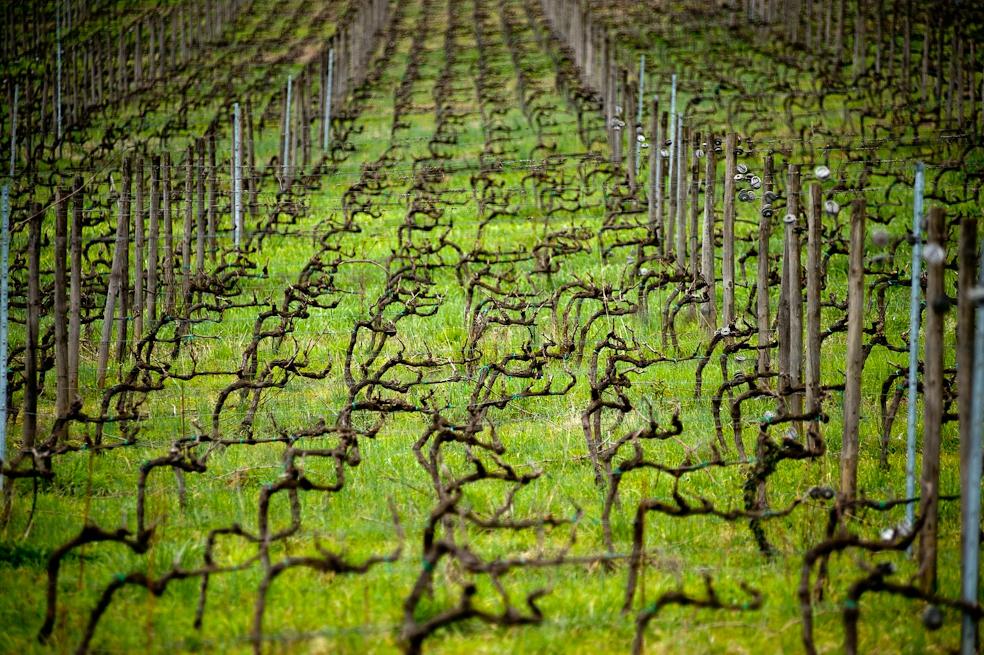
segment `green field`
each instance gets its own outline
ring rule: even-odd
[[[722,339],[711,352],[697,301],[675,305],[692,286],[650,238],[645,183],[631,189],[624,165],[611,164],[599,102],[577,99],[571,59],[535,0],[394,2],[365,83],[338,108],[331,154],[323,158],[317,116],[309,122],[313,156],[286,192],[279,189],[280,116],[287,75],[299,75],[345,12],[346,2],[257,1],[170,77],[99,113],[14,183],[11,252],[11,409],[6,452],[21,452],[29,203],[43,205],[38,460],[50,462],[52,475],[5,478],[7,514],[0,537],[0,652],[133,652],[412,652],[417,630],[432,653],[589,653],[630,651],[638,617],[669,591],[706,600],[705,576],[724,608],[661,606],[644,631],[646,653],[783,653],[803,650],[800,582],[805,553],[825,540],[833,502],[815,489],[838,489],[846,360],[846,299],[850,202],[867,199],[865,357],[861,400],[859,494],[876,502],[904,498],[905,397],[883,448],[883,388],[890,402],[907,366],[912,175],[917,159],[929,169],[928,206],[946,205],[952,245],[961,214],[979,215],[980,153],[973,105],[967,126],[921,125],[887,85],[830,93],[820,108],[807,57],[781,63],[776,46],[680,3],[596,3],[595,12],[619,36],[624,66],[647,54],[647,104],[655,92],[666,111],[671,71],[680,75],[679,106],[702,135],[744,134],[741,163],[760,176],[765,155],[775,156],[776,189],[786,189],[786,164],[801,164],[805,192],[818,163],[835,170],[822,191],[843,208],[823,225],[822,455],[780,461],[768,472],[766,504],[750,506],[744,493],[761,471],[760,437],[781,444],[788,428],[773,377],[747,383],[771,392],[742,402],[735,436],[730,403],[747,387],[721,385],[756,366],[755,307],[759,200],[736,206],[736,347],[725,359]],[[184,150],[218,120],[218,256],[200,280],[228,279],[176,299],[175,316],[143,324],[146,340],[112,356],[106,388],[97,385],[97,361],[123,155],[172,153],[177,277],[185,205]],[[79,387],[83,412],[55,442],[53,186],[69,184],[77,170],[86,179],[85,272]],[[959,644],[960,612],[946,607],[940,631],[923,628],[924,601],[871,592],[860,603],[859,652],[947,653]],[[812,604],[817,651],[842,652],[847,591],[878,563],[892,563],[899,585],[913,581],[917,563],[900,547],[877,552],[849,549],[831,556],[821,597]],[[250,99],[254,114],[259,207],[248,214],[243,252],[232,247],[229,168],[231,103]],[[940,503],[937,595],[954,600],[960,592],[960,506]],[[904,520],[904,505],[863,508],[843,518],[842,529],[872,542]],[[948,413],[942,432],[940,495],[960,495],[959,425]],[[946,412],[955,414],[956,311],[945,314]],[[770,305],[776,319],[783,240],[780,200],[770,235]],[[40,644],[52,562],[60,562],[51,636]],[[90,524],[118,537],[55,553]],[[646,513],[641,560],[632,558],[637,507],[647,502],[662,508]],[[722,154],[716,172],[716,271],[721,274]],[[139,5],[93,17],[109,30]],[[628,611],[622,611],[633,560],[641,571]],[[946,293],[955,297],[956,265],[946,267]],[[718,513],[680,516],[705,502]],[[15,469],[30,472],[33,458],[22,453]],[[638,176],[649,175],[648,142]],[[728,48],[745,53],[724,64]]]

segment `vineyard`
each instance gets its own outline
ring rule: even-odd
[[[979,586],[984,409],[984,5],[954,0],[278,0],[31,0],[0,7],[2,211],[0,254],[0,652],[807,653],[977,653],[984,607]]]

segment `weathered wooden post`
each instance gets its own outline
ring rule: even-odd
[[[56,79],[55,109],[57,129],[57,138],[60,144],[63,135],[62,116],[62,56],[61,33],[61,3],[56,1]]]
[[[689,202],[690,211],[688,232],[689,236],[688,250],[689,276],[695,287],[698,282],[699,270],[698,262],[699,258],[698,246],[699,222],[698,216],[699,212],[699,194],[700,142],[700,133],[694,130],[691,136],[691,169],[690,173]]]
[[[81,313],[82,246],[83,179],[79,176],[75,177],[73,192],[73,211],[70,242],[70,286],[68,340],[69,382],[70,398],[73,402],[80,397],[78,383],[80,343]]]
[[[208,245],[211,262],[216,262],[217,246],[218,213],[217,200],[218,191],[216,137],[215,131],[211,130],[208,135],[208,186],[207,217]]]
[[[329,48],[328,54],[327,73],[326,77],[322,80],[324,85],[323,95],[323,106],[324,110],[322,124],[322,146],[325,151],[330,150],[331,140],[331,123],[332,115],[334,64],[334,48]]]
[[[769,260],[769,240],[771,232],[771,218],[773,211],[767,195],[772,192],[773,160],[771,153],[765,157],[763,172],[762,197],[759,220],[757,268],[757,306],[756,311],[758,343],[758,363],[757,370],[759,375],[766,375],[771,370],[769,348],[763,347],[771,341],[770,335]]]
[[[649,233],[650,238],[659,237],[657,213],[657,209],[661,207],[661,200],[658,196],[659,190],[659,176],[662,171],[661,162],[662,135],[659,129],[659,104],[658,97],[654,97],[652,101],[650,123],[650,137],[648,183],[647,193]]]
[[[56,383],[56,419],[63,420],[68,416],[71,402],[69,388],[68,335],[67,323],[68,304],[67,297],[68,283],[66,267],[68,220],[68,191],[61,189],[56,189],[56,208],[54,262],[54,324]],[[67,436],[67,428],[64,423],[54,436],[60,440]]]
[[[125,158],[123,162],[122,181],[118,206],[119,206],[114,252],[104,308],[103,319],[97,365],[97,384],[99,388],[103,388],[105,383],[116,303],[120,294],[124,272],[122,267],[125,265],[124,250],[128,248],[128,236],[127,232],[129,201],[128,197],[131,163],[129,158]]]
[[[806,324],[806,412],[813,416],[808,426],[807,443],[809,450],[816,453],[823,450],[824,444],[820,431],[821,387],[820,373],[821,361],[821,312],[822,220],[822,191],[819,183],[810,184],[807,217],[807,260],[806,279],[807,283]]]
[[[863,363],[864,277],[865,200],[858,199],[853,202],[850,229],[848,281],[848,320],[843,429],[843,439],[841,455],[840,494],[842,502],[852,502],[856,496],[862,371]]]
[[[205,163],[205,138],[198,138],[195,142],[196,159],[195,172],[195,197],[196,201],[195,222],[195,235],[196,239],[195,258],[195,274],[199,279],[203,279],[205,274],[206,240],[211,236],[207,232],[207,225],[205,203],[205,180],[206,176]]]
[[[194,147],[190,142],[186,150],[185,173],[185,186],[182,200],[184,205],[184,220],[182,230],[181,264],[182,298],[184,316],[188,316],[191,303],[192,273],[192,261],[191,248],[193,227],[194,159]]]
[[[800,212],[800,173],[799,166],[790,164],[788,169],[787,184],[787,213],[784,219],[785,254],[786,264],[783,268],[785,277],[784,284],[787,296],[789,316],[788,323],[789,328],[788,335],[789,339],[788,352],[789,357],[788,384],[792,394],[789,400],[789,407],[792,414],[797,415],[802,414],[802,395],[798,390],[802,384],[803,346],[803,316],[801,276],[802,270],[798,224]],[[794,428],[800,433],[802,426],[797,421]]]
[[[735,208],[735,177],[737,173],[736,150],[736,136],[735,132],[728,132],[725,141],[725,168],[723,210],[723,253],[722,276],[723,300],[723,321],[725,326],[732,327],[735,321],[735,267],[734,244]]]
[[[175,316],[176,300],[176,295],[174,271],[173,214],[171,208],[171,160],[170,153],[165,150],[162,160],[161,188],[162,202],[161,210],[164,227],[163,281],[165,288],[165,315],[169,317]]]
[[[157,320],[157,289],[159,256],[158,252],[159,224],[159,216],[161,205],[160,180],[164,165],[160,156],[153,156],[151,170],[151,191],[149,213],[149,224],[148,239],[147,272],[146,313],[148,321],[152,324]]]
[[[144,274],[144,209],[145,189],[144,162],[142,157],[137,157],[135,169],[136,184],[134,221],[134,268],[133,303],[133,342],[134,350],[142,335],[143,322],[144,288],[143,282]]]
[[[120,253],[120,273],[118,306],[120,318],[117,333],[116,351],[118,364],[123,364],[127,350],[127,342],[129,331],[129,259],[130,234],[131,176],[132,162],[124,166],[124,173],[121,183],[121,194],[122,210],[124,214],[122,228],[124,232],[123,236],[122,249]]]
[[[627,162],[625,168],[630,194],[635,197],[637,189],[637,174],[635,163],[637,159],[639,142],[637,138],[638,130],[631,110],[636,103],[633,87],[628,82],[627,71],[623,70],[622,78],[623,82],[623,102],[625,106],[623,112],[625,120],[622,122],[620,134],[624,134],[627,150],[626,154]],[[619,142],[623,139],[620,135]]]
[[[246,137],[245,139],[247,180],[246,184],[248,193],[248,206],[251,217],[255,219],[258,212],[257,180],[256,171],[254,142],[253,117],[250,100],[247,100],[245,110],[244,125]]]
[[[40,204],[34,203],[29,221],[29,236],[27,253],[28,263],[28,284],[24,379],[24,400],[22,430],[23,448],[28,449],[34,447],[37,431],[38,373],[38,352],[40,309],[40,265],[41,233],[43,210]]]

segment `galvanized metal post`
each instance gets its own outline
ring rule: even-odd
[[[916,415],[918,396],[918,368],[919,346],[921,261],[922,257],[921,230],[923,216],[924,174],[924,163],[917,162],[915,172],[913,222],[913,236],[910,297],[909,360],[908,388],[907,428],[906,499],[912,499],[915,494],[916,427]],[[911,528],[914,522],[914,503],[910,502],[906,504],[906,525]]]
[[[978,604],[980,542],[982,441],[984,441],[984,245],[981,249],[978,281],[972,300],[976,302],[975,321],[973,382],[970,391],[972,397],[970,441],[968,452],[967,495],[963,510],[965,527],[963,531],[962,556],[963,565],[961,599],[970,606]],[[963,614],[961,633],[961,655],[972,655],[977,652],[977,624],[972,614],[966,610]]]
[[[327,150],[330,145],[331,132],[330,129],[331,123],[333,80],[334,54],[334,49],[330,48],[328,55],[328,64],[324,105],[323,128],[323,149]]]
[[[241,135],[241,121],[240,106],[238,102],[233,105],[234,113],[234,145],[233,190],[234,212],[234,244],[237,250],[240,248],[242,231],[242,158]]]
[[[285,181],[287,180],[290,160],[290,119],[292,95],[292,77],[288,75],[286,97],[284,129],[284,142],[283,147],[284,159],[282,165],[282,175]]]
[[[675,155],[676,143],[676,114],[677,92],[677,76],[674,72],[671,77],[671,99],[668,126],[669,124],[669,134],[668,139],[671,144],[669,151],[668,169],[671,179],[674,174]]]
[[[16,134],[17,111],[19,87],[15,84],[12,111],[11,148],[9,164],[9,176],[0,189],[0,462],[6,462],[7,389],[8,307],[9,292],[8,288],[10,235],[9,230],[10,206],[10,185],[13,180],[15,169]],[[4,485],[4,477],[0,474],[0,490]]]

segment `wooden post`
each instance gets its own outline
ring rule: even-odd
[[[334,69],[334,48],[329,48],[327,55],[327,75],[321,79],[323,84],[322,93],[322,105],[323,109],[322,126],[322,147],[325,151],[329,150],[331,143],[332,96]],[[250,115],[250,107],[247,101],[247,115]]]
[[[763,192],[759,221],[757,269],[757,327],[759,348],[758,353],[758,374],[765,375],[771,370],[769,350],[763,346],[771,341],[769,285],[769,240],[771,232],[771,206],[767,199],[767,194],[772,191],[773,159],[771,154],[765,157],[764,163],[762,193]]]
[[[162,216],[164,227],[163,281],[165,288],[165,315],[173,317],[175,313],[176,297],[175,289],[174,268],[173,219],[170,200],[171,181],[171,162],[170,153],[166,151],[163,155],[161,180],[162,194]]]
[[[104,388],[105,382],[113,324],[113,319],[122,281],[123,251],[127,246],[126,239],[126,228],[127,216],[124,212],[124,196],[126,192],[126,185],[121,185],[117,225],[112,264],[105,302],[97,366],[97,384],[99,388]],[[127,157],[123,163],[123,178],[128,180],[130,175],[130,161]]]
[[[40,294],[40,267],[41,233],[43,210],[40,204],[34,203],[29,221],[29,235],[27,255],[28,261],[28,285],[24,380],[24,401],[22,431],[22,448],[29,449],[34,446],[37,432],[38,375],[38,351],[40,312],[41,303]]]
[[[246,141],[247,181],[247,186],[249,197],[249,210],[251,218],[255,219],[258,213],[257,190],[253,128],[253,119],[251,107],[251,102],[247,99],[246,108],[246,112],[244,117]]]
[[[862,369],[863,365],[864,278],[865,202],[863,198],[853,201],[850,229],[848,284],[848,320],[843,429],[843,439],[841,455],[840,492],[842,501],[852,501],[856,497]]]
[[[729,328],[733,326],[735,321],[735,267],[734,244],[735,208],[735,177],[737,173],[736,150],[736,136],[735,132],[728,132],[725,142],[725,169],[723,211],[723,260],[722,275],[723,299],[723,323]]]
[[[958,81],[959,71],[957,66],[957,62],[960,50],[959,41],[959,35],[956,25],[954,25],[950,43],[949,56],[949,74],[947,75],[948,81],[946,92],[945,120],[945,124],[949,126],[951,124],[953,116],[955,88]]]
[[[135,40],[134,55],[134,76],[135,86],[139,87],[143,80],[142,49],[143,51],[142,36],[142,31],[143,23],[141,19],[136,25],[134,29]]]
[[[802,384],[803,346],[803,318],[801,274],[802,268],[798,224],[800,212],[800,173],[798,165],[789,165],[787,181],[787,214],[785,220],[785,253],[789,265],[784,267],[789,316],[789,345],[788,349],[789,359],[788,380],[790,389],[799,389]],[[789,403],[790,412],[795,415],[802,414],[802,393],[794,390]],[[798,433],[802,430],[802,425],[798,421],[794,425]]]
[[[971,451],[975,431],[981,429],[981,425],[975,425],[972,419],[974,394],[984,394],[984,389],[974,389],[973,380],[975,361],[975,307],[973,296],[977,275],[977,220],[975,216],[964,215],[961,220],[961,227],[958,256],[957,346],[956,351],[960,451],[961,509],[962,543],[968,539],[968,530],[979,531],[979,525],[969,524],[967,512],[971,504],[971,469],[975,468],[980,471],[982,463],[978,454],[976,458]]]
[[[691,140],[692,158],[690,188],[690,210],[688,254],[690,265],[689,271],[691,279],[696,286],[698,279],[699,271],[698,262],[699,258],[698,245],[699,221],[698,217],[699,209],[698,197],[699,189],[699,175],[700,159],[698,155],[700,147],[700,133],[695,130],[692,135]]]
[[[196,201],[196,227],[195,231],[196,241],[196,263],[195,267],[196,275],[200,278],[204,277],[206,238],[205,195],[205,139],[196,139],[196,145],[197,163],[195,167]]]
[[[306,71],[302,77],[298,97],[299,108],[298,115],[300,148],[301,152],[302,170],[306,171],[310,162],[310,114],[309,101],[311,96],[310,89],[310,83],[311,77]],[[236,130],[241,130],[241,121],[238,115],[238,103],[236,103],[237,112],[236,125]]]
[[[669,219],[668,223],[670,232],[668,236],[667,251],[671,250],[673,243],[672,237],[673,227],[674,213],[676,199],[675,195],[674,176],[678,140],[676,111],[677,105],[677,73],[672,73],[671,78],[671,92],[668,122],[668,139],[671,143],[668,162],[668,173],[670,180],[670,196]]]
[[[819,414],[821,406],[821,382],[820,378],[821,356],[821,319],[822,213],[822,190],[819,183],[812,183],[809,190],[809,201],[807,215],[807,257],[806,278],[807,282],[806,331],[806,412],[812,415]],[[823,441],[820,432],[820,420],[814,417],[809,424],[807,438],[807,446],[813,452],[820,452],[823,448]]]
[[[184,204],[184,220],[182,232],[182,265],[181,270],[183,310],[186,315],[191,302],[191,288],[192,276],[191,247],[193,227],[194,161],[195,157],[194,146],[189,144],[186,152],[185,173],[185,184],[183,200]]]
[[[934,92],[935,100],[935,110],[937,117],[939,117],[943,103],[942,81],[943,77],[944,35],[944,17],[941,15],[937,15],[937,31],[934,38],[935,52],[935,60],[934,64],[935,74]]]
[[[909,100],[911,77],[911,11],[912,0],[902,0],[904,5],[905,11],[903,19],[903,39],[902,52],[903,56],[902,69],[902,91],[904,99]]]
[[[853,75],[855,80],[861,77],[866,71],[866,49],[867,51],[865,23],[866,17],[864,11],[864,0],[857,0],[856,9],[853,60]]]
[[[144,167],[144,161],[142,157],[137,157],[135,169],[136,183],[134,220],[134,265],[133,308],[133,328],[132,335],[134,351],[142,336],[143,326],[144,284],[144,234],[145,230],[144,219],[145,184]]]
[[[635,197],[636,187],[636,172],[634,163],[637,155],[638,143],[636,137],[637,131],[631,109],[635,104],[635,93],[631,85],[627,83],[627,72],[623,70],[624,95],[623,124],[619,139],[621,143],[621,133],[625,135],[627,149],[626,156],[626,174],[631,195]]]
[[[839,63],[843,61],[845,22],[845,8],[846,0],[832,0],[837,3],[835,39],[834,43],[835,57],[835,62]]]
[[[665,199],[667,162],[662,153],[665,147],[669,153],[669,148],[664,145],[667,139],[667,128],[668,115],[666,111],[661,113],[659,133],[660,139],[657,163],[656,186],[656,213],[657,229],[659,236],[659,252],[665,258],[668,252],[669,242],[665,217],[666,213]]]
[[[930,44],[932,32],[927,21],[923,28],[920,84],[920,104],[925,105],[927,99],[928,89],[928,78],[929,60]]]
[[[217,237],[216,233],[217,227],[217,208],[216,204],[217,192],[216,138],[214,130],[209,132],[208,137],[208,203],[207,216],[208,246],[211,260],[215,263],[217,248]]]
[[[129,234],[130,222],[131,164],[129,158],[124,165],[121,186],[120,204],[122,215],[122,223],[118,224],[118,229],[123,230],[118,253],[120,257],[118,290],[119,296],[118,302],[120,319],[117,331],[116,353],[118,363],[123,364],[127,350],[127,346],[129,311],[129,252],[130,238]]]
[[[148,249],[147,262],[147,279],[146,310],[147,320],[152,323],[157,320],[157,283],[158,277],[157,273],[159,258],[158,252],[159,216],[161,199],[160,186],[160,179],[164,165],[159,156],[153,156],[151,170],[151,191],[149,213]]]
[[[81,315],[82,244],[83,182],[81,176],[77,176],[74,183],[73,200],[73,214],[71,230],[70,297],[68,336],[69,388],[71,402],[79,397],[78,385]]]
[[[665,222],[666,229],[664,246],[664,253],[668,260],[673,256],[675,243],[678,190],[678,182],[676,162],[679,158],[679,145],[680,139],[676,138],[678,134],[673,134],[669,150],[668,169],[669,184],[668,201],[668,210]],[[671,115],[671,125],[676,119]],[[676,131],[677,127],[673,125],[671,129]]]
[[[922,588],[927,592],[935,591],[937,574],[937,542],[941,431],[943,416],[943,366],[944,314],[947,302],[944,289],[945,241],[945,211],[939,207],[929,210],[928,221],[927,244],[925,250],[927,266],[927,277],[924,366],[924,418],[920,513],[924,517],[918,550],[919,576]]]
[[[56,208],[54,262],[54,327],[56,378],[56,418],[63,419],[69,414],[71,401],[69,386],[68,337],[67,320],[68,309],[67,292],[68,283],[66,267],[68,220],[68,192],[59,188],[56,192]],[[67,436],[67,428],[63,426],[54,436],[60,440]]]
[[[62,54],[61,31],[61,9],[60,5],[56,5],[56,77],[55,98],[56,134],[60,145],[63,135],[62,112]],[[122,58],[123,50],[123,36],[121,32],[120,37],[120,53]]]

